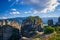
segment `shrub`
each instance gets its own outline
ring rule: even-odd
[[[47,27],[45,27],[44,32],[45,34],[49,34],[54,32],[54,28],[49,26]]]
[[[59,26],[55,28],[55,31],[59,32],[60,30],[60,26]]]

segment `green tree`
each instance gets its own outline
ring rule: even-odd
[[[40,22],[38,23],[42,22],[42,19],[38,16],[30,16],[25,20],[31,20],[33,23],[36,18],[37,22]]]
[[[32,21],[33,22],[34,22],[34,18],[35,17],[31,16],[26,19],[28,19]]]
[[[54,28],[50,26],[46,27],[45,26],[44,32],[45,34],[49,34],[54,32]]]
[[[55,31],[59,32],[60,30],[60,26],[57,26],[55,29]]]

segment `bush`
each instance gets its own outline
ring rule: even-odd
[[[55,28],[55,31],[59,32],[60,30],[60,26],[59,26]]]
[[[54,32],[54,28],[49,26],[47,27],[45,27],[44,32],[45,34],[49,34]]]

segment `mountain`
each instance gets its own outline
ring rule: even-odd
[[[51,19],[52,19],[55,24],[58,20],[58,17],[44,17],[42,18],[41,18],[44,24],[47,24],[47,21]],[[14,20],[18,22],[20,24],[21,24],[23,20],[27,18],[28,17],[18,17],[14,18],[10,18],[5,20]]]
[[[55,24],[58,20],[58,17],[44,17],[46,18],[41,18],[44,24],[47,24],[47,21],[52,19]]]
[[[19,17],[15,18],[10,18],[6,20],[12,20],[17,21],[20,25],[25,18],[26,20],[26,17]]]

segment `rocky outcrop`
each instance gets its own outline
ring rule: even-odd
[[[43,31],[43,27],[44,29],[43,24],[43,23],[40,17],[36,16],[36,17],[29,16],[31,17],[29,17],[24,20],[23,19],[21,31],[23,37],[24,36],[30,37],[36,33],[35,31],[40,31],[38,32]]]
[[[14,28],[16,28],[20,30],[21,26],[17,21],[11,20],[0,20],[0,26],[7,25],[9,25],[13,27]]]
[[[10,37],[14,34],[16,36],[17,36],[16,39],[19,39],[17,37],[20,37],[19,36],[19,30],[12,27],[8,25],[3,25],[5,26],[0,27],[0,40],[2,39],[3,40],[7,40],[12,38],[15,39],[14,37]]]
[[[0,20],[0,40],[19,40],[20,36],[20,29],[21,27],[18,22],[17,22],[13,20]]]

